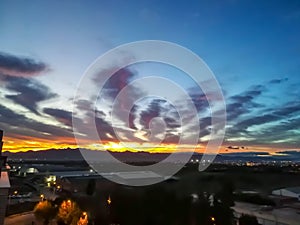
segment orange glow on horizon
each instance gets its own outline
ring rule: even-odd
[[[116,152],[126,152],[124,151],[139,152],[162,153],[185,152],[194,151],[200,153],[204,153],[206,150],[206,144],[199,144],[195,147],[187,145],[183,146],[178,147],[177,143],[167,143],[169,144],[162,143],[156,146],[155,146],[150,143],[138,143],[130,142],[126,143],[116,142],[111,141],[100,143],[93,143],[93,141],[86,139],[80,141],[87,144],[81,147],[93,150],[108,150]],[[63,149],[70,148],[74,149],[79,147],[78,146],[74,138],[68,137],[54,137],[57,139],[51,140],[42,139],[36,138],[32,138],[28,136],[23,136],[19,135],[14,137],[5,136],[4,139],[3,151],[16,152],[24,152],[32,150],[33,151],[52,149]],[[214,150],[212,153],[222,153],[245,152],[268,152],[271,154],[276,153],[277,151],[288,150],[285,148],[275,148],[267,146],[252,146],[245,150],[228,150],[226,146],[221,146],[218,152]]]

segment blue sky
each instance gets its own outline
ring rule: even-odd
[[[2,116],[1,125],[11,139],[11,147],[21,137],[28,135],[28,139],[38,139],[42,142],[53,141],[56,145],[71,143],[61,141],[72,137],[68,120],[72,106],[72,99],[80,79],[87,68],[96,58],[108,50],[121,44],[147,39],[170,41],[186,47],[200,56],[213,71],[223,90],[226,100],[228,115],[228,127],[224,146],[245,146],[249,149],[299,149],[299,142],[300,104],[299,100],[300,68],[300,1],[192,1],[188,2],[180,1],[113,1],[33,1],[29,3],[25,1],[0,1],[0,51],[1,55],[0,74],[2,76],[1,95]],[[193,88],[188,78],[178,78],[181,72],[158,65],[134,67],[138,76],[150,71],[161,73],[168,78],[178,82],[187,89]],[[6,117],[6,109],[14,111],[17,117],[26,124],[34,123],[29,133],[27,127],[19,128],[16,135],[16,129]],[[9,62],[18,60],[17,67],[26,59],[32,59],[30,66],[45,65],[36,72],[9,67]],[[34,85],[33,92],[40,89],[49,92],[41,98],[33,100],[29,93]],[[51,126],[49,131],[34,128],[35,125],[40,127],[43,123]],[[135,122],[143,124],[140,109]],[[15,100],[20,98],[10,97],[19,93],[25,100]],[[149,107],[144,107],[144,111],[150,111],[151,101],[148,100]],[[61,135],[54,134],[55,129],[62,129]],[[18,76],[13,75],[13,70],[19,70]],[[104,108],[104,114],[109,114],[109,108]],[[108,122],[105,116],[101,121]],[[134,76],[128,75],[129,80]],[[269,136],[275,132],[274,137]],[[158,115],[157,111],[152,115]],[[137,125],[141,130],[142,126]]]

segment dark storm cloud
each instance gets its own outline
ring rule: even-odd
[[[0,104],[0,119],[1,127],[11,134],[10,136],[15,135],[21,135],[35,137],[37,138],[54,139],[57,137],[73,137],[72,130],[70,129],[63,129],[60,127],[55,126],[36,121],[17,113],[6,107]]]
[[[48,70],[48,68],[46,64],[42,62],[39,62],[33,59],[21,57],[19,57],[12,55],[6,53],[0,52],[0,73],[12,76],[30,76],[38,74],[44,71]]]
[[[42,84],[36,80],[20,77],[14,77],[0,74],[0,78],[5,84],[5,88],[8,90],[16,92],[16,94],[9,94],[5,95],[5,97],[15,102],[16,103],[21,105],[36,114],[39,114],[38,109],[38,103],[52,98],[56,97],[57,95],[51,91],[48,87]]]
[[[45,108],[44,107],[43,112],[53,117],[58,121],[67,126],[72,126],[72,112],[66,111],[61,109]]]

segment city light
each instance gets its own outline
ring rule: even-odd
[[[107,203],[110,205],[112,201],[111,200],[110,195],[107,200]]]
[[[77,221],[77,225],[87,225],[88,223],[88,221],[87,212],[82,212],[82,216],[80,217],[78,223]]]

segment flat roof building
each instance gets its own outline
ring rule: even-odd
[[[8,193],[10,186],[10,184],[8,174],[4,169],[6,168],[6,157],[2,156],[2,150],[3,142],[2,140],[3,136],[3,132],[4,131],[0,130],[0,225],[3,225],[6,212],[7,203],[8,197]]]
[[[239,202],[235,202],[235,205],[231,208],[234,210],[234,214],[236,218],[238,218],[243,215],[248,215],[255,216],[260,224],[267,225],[299,225],[300,218],[299,209],[290,206],[276,207],[258,205],[249,203]]]
[[[279,196],[289,197],[298,199],[299,202],[300,200],[300,187],[288,187],[286,188],[279,189],[272,191],[273,196],[274,195]]]

